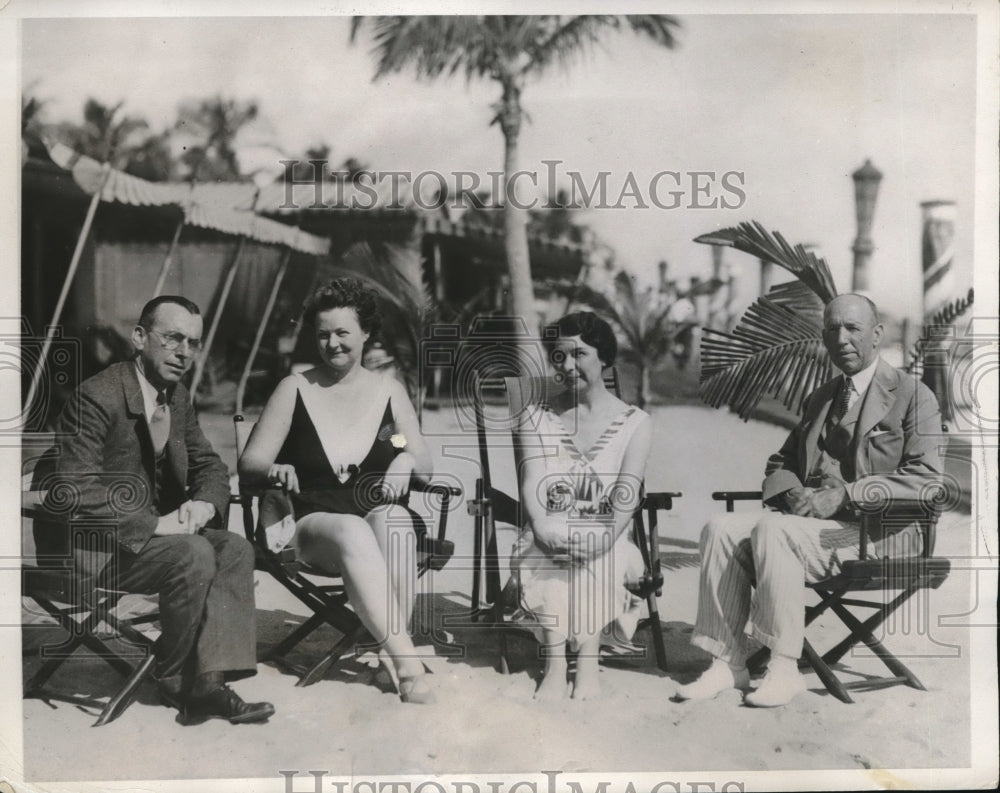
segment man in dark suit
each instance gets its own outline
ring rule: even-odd
[[[764,513],[729,513],[712,518],[702,533],[698,613],[692,643],[714,655],[713,665],[696,681],[677,690],[677,699],[706,699],[733,688],[749,687],[745,628],[752,622],[752,636],[772,650],[767,674],[757,689],[745,695],[745,704],[762,707],[783,706],[806,687],[796,665],[804,639],[804,583],[822,580],[838,571],[843,560],[859,556],[859,507],[894,500],[928,499],[938,482],[942,468],[936,445],[941,423],[937,402],[928,388],[883,362],[877,353],[884,333],[875,305],[862,295],[846,294],[833,299],[825,308],[823,340],[834,364],[843,374],[814,390],[805,401],[802,420],[767,463],[763,488]],[[887,543],[914,550],[915,526],[890,537],[874,537],[876,554],[883,555]]]
[[[228,470],[202,433],[182,380],[200,349],[203,324],[197,305],[181,296],[160,296],[146,304],[131,337],[137,355],[130,361],[114,364],[81,384],[76,399],[71,399],[59,419],[55,478],[47,499],[48,510],[66,514],[66,525],[36,526],[36,542],[41,554],[67,553],[81,576],[100,576],[101,584],[123,591],[158,595],[162,630],[156,646],[156,679],[163,703],[178,708],[189,723],[222,717],[235,724],[267,720],[275,711],[269,703],[245,703],[225,682],[256,674],[253,546],[221,524],[229,501]]]

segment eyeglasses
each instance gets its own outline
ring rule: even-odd
[[[154,334],[158,337],[160,345],[168,351],[173,351],[177,349],[186,342],[189,350],[193,353],[199,353],[202,347],[202,343],[200,339],[193,339],[176,332],[162,333],[153,329],[148,329],[148,332]]]

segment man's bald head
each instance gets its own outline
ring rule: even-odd
[[[836,367],[849,376],[868,367],[876,358],[884,334],[877,307],[870,299],[862,295],[850,293],[838,296],[829,302],[824,311],[823,341]]]

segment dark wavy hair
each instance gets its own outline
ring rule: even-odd
[[[361,330],[375,337],[381,325],[376,292],[361,280],[353,277],[341,277],[333,280],[319,287],[313,294],[310,299],[303,316],[303,326],[311,332],[315,330],[317,314],[335,308],[351,308],[355,310]]]
[[[142,310],[137,324],[148,330],[152,327],[159,306],[166,304],[175,304],[181,306],[189,313],[196,316],[200,315],[199,306],[192,301],[182,296],[176,295],[161,295],[152,299],[145,304]]]
[[[583,311],[568,314],[545,327],[542,334],[543,343],[550,351],[560,339],[579,336],[584,343],[596,349],[599,358],[605,367],[612,366],[616,359],[618,348],[617,340],[609,323],[593,312]]]

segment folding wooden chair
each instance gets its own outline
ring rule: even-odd
[[[939,588],[950,572],[950,560],[933,556],[939,510],[935,502],[888,502],[860,513],[859,559],[843,561],[841,572],[827,579],[806,585],[818,595],[820,602],[805,607],[806,628],[828,609],[837,615],[847,630],[847,635],[821,656],[805,638],[800,666],[810,666],[831,694],[847,704],[853,702],[848,690],[871,690],[903,683],[921,690],[927,690],[917,677],[876,637],[875,632],[901,607],[920,590]],[[863,641],[891,672],[891,676],[866,676],[862,679],[844,683],[830,668]],[[919,555],[873,558],[868,556],[868,540],[871,535],[882,536],[915,524],[919,527],[921,546]],[[758,491],[718,491],[711,494],[714,500],[726,502],[727,512],[733,512],[737,501],[761,501],[762,493]],[[764,648],[749,659],[747,666],[758,669],[770,652]],[[848,597],[854,592],[880,592],[880,599]],[[862,621],[848,607],[874,610],[871,615]]]
[[[293,548],[273,552],[257,528],[258,504],[266,489],[249,487],[241,482],[233,501],[240,504],[245,535],[255,548],[257,569],[267,572],[310,610],[312,614],[268,652],[263,660],[275,662],[299,676],[297,686],[307,686],[323,678],[329,669],[369,635],[350,606],[342,578],[314,568],[297,560]],[[411,483],[411,493],[424,493],[439,500],[436,537],[429,535],[424,524],[418,523],[415,527],[417,535],[417,571],[419,579],[430,570],[441,570],[454,553],[454,543],[446,539],[447,520],[452,499],[462,496],[462,489],[438,482],[426,484],[414,479]],[[307,667],[292,664],[286,656],[303,640],[323,625],[330,625],[342,635],[319,660]],[[254,425],[238,414],[233,418],[236,435],[237,456],[242,454]]]
[[[22,563],[22,596],[34,602],[66,632],[66,640],[59,644],[45,644],[27,652],[28,656],[37,654],[42,660],[42,666],[25,682],[24,697],[69,702],[79,707],[99,709],[99,716],[93,726],[102,726],[118,718],[133,702],[140,685],[152,670],[155,662],[153,640],[138,629],[142,626],[158,621],[159,613],[148,609],[126,618],[115,613],[120,601],[127,593],[115,590],[105,571],[95,577],[84,577],[73,570],[70,557],[57,559],[36,559],[36,564]],[[47,689],[46,684],[65,663],[76,656],[77,649],[87,649],[106,662],[126,680],[105,703],[96,697]],[[35,522],[46,522],[77,535],[87,536],[88,521],[74,521],[72,527],[67,527],[65,518],[45,511],[40,505],[50,482],[54,449],[37,458],[29,489],[24,494],[22,509],[23,529],[30,538]],[[105,544],[107,536],[99,522],[92,522],[93,532],[84,542]],[[48,624],[25,624],[25,629],[49,629]]]
[[[527,377],[483,378],[478,371],[473,371],[473,397],[481,470],[476,486],[475,498],[467,502],[468,511],[475,519],[471,621],[499,629],[499,668],[504,674],[509,671],[507,628],[523,629],[523,625],[512,623],[506,614],[505,589],[501,586],[496,527],[497,522],[521,526],[519,500],[494,486],[490,467],[488,435],[497,437],[495,444],[499,449],[503,445],[513,449],[516,471],[521,457],[521,450],[510,419],[543,395],[550,395],[560,388],[550,379],[543,381]],[[646,602],[649,614],[639,625],[638,630],[650,627],[657,665],[661,670],[666,671],[666,656],[657,603],[664,581],[659,553],[658,511],[672,509],[674,499],[683,496],[680,492],[644,493],[633,517],[632,538],[641,553],[645,569],[641,580],[629,588],[631,593]],[[495,394],[507,401],[507,420],[501,422],[501,432],[488,430],[486,415],[486,392]],[[620,393],[617,370],[613,368],[605,374],[606,385],[619,397]]]

